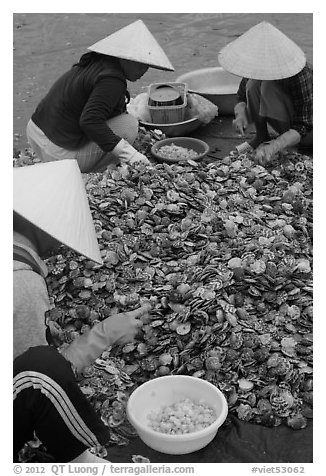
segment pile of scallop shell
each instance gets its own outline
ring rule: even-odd
[[[84,176],[88,196],[104,264],[100,266],[63,247],[58,254],[47,261],[49,272],[47,282],[54,309],[48,313],[57,345],[65,345],[96,323],[116,313],[137,308],[146,299],[156,300],[150,322],[144,325],[135,342],[108,350],[92,366],[85,369],[79,381],[82,390],[110,428],[112,443],[124,445],[134,433],[126,418],[125,405],[131,391],[138,385],[157,376],[179,374],[191,375],[213,382],[226,396],[230,412],[242,420],[267,426],[277,426],[283,423],[294,429],[304,428],[312,414],[312,325],[312,158],[289,151],[280,155],[266,168],[256,164],[250,155],[233,153],[221,160],[195,162],[190,160],[172,165],[162,164],[140,165]]]

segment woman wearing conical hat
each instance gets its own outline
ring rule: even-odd
[[[313,74],[311,65],[307,63],[304,53],[293,41],[272,25],[266,22],[261,22],[222,49],[219,54],[219,63],[225,70],[242,77],[237,95],[239,101],[235,107],[235,119],[233,123],[237,131],[243,135],[249,123],[254,123],[256,131],[255,137],[249,144],[245,142],[239,146],[238,150],[255,150],[257,160],[263,165],[269,162],[273,155],[288,147],[299,145],[303,147],[312,147],[313,115]],[[270,140],[268,125],[272,127],[278,135],[274,140]]]
[[[111,316],[95,325],[87,332],[74,339],[72,343],[59,352],[55,346],[50,345],[55,322],[45,318],[51,307],[46,284],[47,267],[43,260],[50,251],[63,244],[98,263],[102,262],[81,173],[75,160],[63,160],[13,169],[14,183],[13,206],[14,213],[13,266],[13,310],[14,398],[13,425],[14,460],[18,462],[18,453],[27,441],[33,439],[34,432],[57,462],[94,463],[107,462],[89,451],[89,448],[107,444],[110,437],[109,431],[89,403],[77,384],[75,376],[85,367],[91,365],[109,346],[132,342],[152,306],[148,301],[136,310]]]
[[[132,145],[138,134],[138,121],[132,116],[126,113],[126,104],[129,100],[127,81],[135,81],[143,76],[149,67],[173,72],[173,67],[160,46],[142,21],[138,20],[90,46],[88,50],[72,68],[57,79],[47,94],[38,105],[27,126],[27,137],[32,149],[43,162],[65,159],[76,159],[82,172],[89,172],[98,170],[113,162],[132,163],[137,161],[149,163],[148,159],[136,150]]]

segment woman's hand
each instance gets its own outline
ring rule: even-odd
[[[247,118],[245,114],[239,114],[233,121],[232,123],[235,130],[243,136],[245,134],[245,130],[246,130],[248,126],[248,122]]]
[[[107,318],[106,321],[106,332],[109,338],[111,345],[119,345],[128,343],[133,342],[137,334],[142,327],[150,318],[149,313],[151,306],[145,304],[141,307],[135,310],[130,311],[117,314]]]
[[[296,130],[290,129],[278,137],[270,142],[261,144],[256,150],[256,154],[255,156],[259,164],[265,166],[272,158],[276,153],[280,152],[289,147],[295,146],[300,142],[301,138],[300,134]]]
[[[267,143],[269,144],[261,144],[257,147],[255,155],[255,157],[259,165],[264,166],[268,164],[272,158],[275,153],[275,148],[273,144],[271,143]]]
[[[148,158],[144,155],[137,151],[131,158],[126,161],[127,163],[131,164],[138,163],[142,163],[148,165],[150,165],[150,162]]]
[[[235,118],[232,123],[236,131],[242,135],[244,135],[246,129],[247,129],[248,125],[247,108],[245,103],[241,102],[236,105],[234,109],[235,117]]]
[[[119,158],[122,165],[127,164],[132,164],[138,162],[143,163],[149,166],[150,162],[147,157],[139,152],[131,145],[124,139],[121,139],[120,141],[111,152],[114,156]]]
[[[71,344],[62,350],[62,354],[73,366],[77,372],[81,372],[83,368],[91,364],[108,348],[115,345],[122,345],[128,343],[133,342],[142,325],[150,320],[149,312],[156,303],[152,301],[148,301],[139,308],[131,311],[117,314],[107,318],[92,327],[89,331],[75,338]]]

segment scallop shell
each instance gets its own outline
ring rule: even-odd
[[[284,396],[276,395],[271,395],[270,400],[274,414],[279,417],[284,418],[288,417],[290,413],[288,401],[287,403],[286,399],[282,397]]]
[[[253,417],[253,410],[251,406],[247,404],[242,403],[241,402],[237,408],[237,415],[240,420],[245,421],[250,421]]]
[[[185,323],[183,324],[179,324],[176,329],[176,333],[183,336],[189,333],[191,329],[191,324],[189,323]]]
[[[104,263],[102,267],[63,246],[58,256],[49,258],[47,283],[51,302],[59,311],[49,315],[48,322],[57,325],[56,341],[59,346],[80,335],[84,324],[91,326],[117,313],[129,311],[140,306],[143,299],[154,297],[157,301],[148,324],[144,324],[133,345],[113,346],[103,360],[119,371],[111,374],[103,368],[86,369],[80,384],[92,387],[95,392],[91,398],[97,412],[109,394],[112,402],[119,391],[128,396],[129,389],[159,375],[168,373],[198,375],[226,389],[230,413],[241,417],[257,424],[275,426],[286,422],[293,416],[309,410],[311,399],[312,363],[312,173],[311,160],[294,153],[285,153],[269,168],[257,167],[249,154],[229,156],[219,162],[210,163],[156,164],[146,167],[134,165],[122,172],[106,170],[103,174],[86,174],[85,183]],[[238,392],[238,379],[244,379],[255,383],[246,402],[244,393]],[[124,423],[113,430],[111,441],[115,444],[126,444],[127,435],[117,433]],[[272,388],[278,389],[275,395],[284,400],[273,400],[274,408],[265,404],[273,392]],[[140,130],[142,137],[155,141],[154,132]],[[295,169],[297,161],[305,164],[303,173]],[[205,362],[216,363],[217,370],[206,368]],[[291,413],[286,418],[286,409],[281,401],[285,401]]]
[[[300,413],[293,416],[289,416],[287,419],[287,425],[291,428],[295,430],[299,430],[305,428],[307,425],[307,419]]]

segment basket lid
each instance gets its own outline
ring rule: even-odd
[[[181,99],[181,97],[179,91],[172,86],[168,85],[161,85],[154,89],[150,94],[150,98],[153,102],[158,103],[176,103],[174,102]]]

